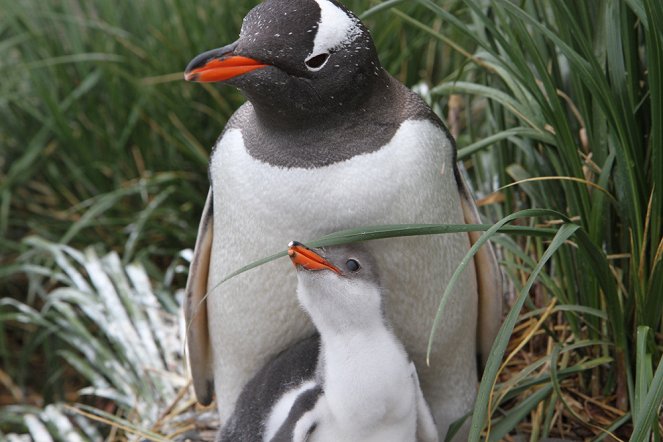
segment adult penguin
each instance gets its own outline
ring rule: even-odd
[[[221,421],[226,421],[244,384],[270,357],[313,333],[313,327],[292,296],[297,279],[284,261],[270,262],[258,274],[247,272],[218,286],[224,275],[248,263],[279,250],[292,237],[310,239],[342,229],[371,225],[415,223],[479,223],[476,207],[456,165],[455,144],[441,121],[418,96],[389,75],[381,66],[370,34],[357,17],[335,0],[266,0],[247,13],[237,42],[196,56],[186,69],[185,78],[190,81],[220,81],[240,89],[249,100],[232,115],[211,154],[209,173],[211,185],[203,213],[186,290],[189,358],[198,400],[207,405],[216,394]],[[416,365],[423,390],[441,432],[472,408],[477,382],[476,352],[487,355],[501,320],[500,275],[492,249],[486,244],[458,281],[437,332],[429,366],[425,360],[427,341],[443,289],[477,234],[456,234],[376,240],[368,244],[382,272],[387,297],[385,307],[389,321]]]

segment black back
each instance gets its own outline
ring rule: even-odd
[[[291,442],[293,439],[295,428],[301,417],[309,411],[312,410],[323,392],[322,387],[317,386],[304,392],[298,397],[292,407],[288,416],[270,442]],[[317,425],[317,422],[312,422],[311,426],[307,430],[307,435],[310,435],[315,429]]]
[[[233,414],[226,424],[221,430],[217,440],[223,442],[254,442],[262,440],[265,422],[277,401],[288,391],[307,381],[313,379],[315,375],[320,344],[319,334],[315,335],[296,344],[282,352],[266,365],[247,383],[239,397]],[[291,422],[291,432],[298,417],[293,414],[297,414],[297,409],[302,414],[309,410],[307,401],[301,402],[297,399],[286,422]]]

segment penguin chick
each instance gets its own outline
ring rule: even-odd
[[[323,250],[308,248],[299,242],[291,242],[288,253],[297,270],[297,298],[320,334],[301,342],[285,351],[264,367],[247,385],[240,396],[234,414],[220,435],[219,441],[348,441],[377,442],[438,441],[437,428],[420,388],[416,371],[403,346],[393,333],[384,313],[383,298],[375,262],[369,253],[361,245],[339,246]]]
[[[341,246],[324,250],[307,248],[301,243],[291,242],[288,252],[297,269],[298,282],[297,295],[302,306],[311,318],[320,335],[321,345],[316,372],[321,391],[319,400],[308,416],[303,416],[293,428],[294,441],[300,435],[310,432],[312,441],[437,441],[437,431],[431,413],[420,389],[416,370],[402,344],[393,333],[384,313],[383,297],[375,262],[370,254],[359,245]]]

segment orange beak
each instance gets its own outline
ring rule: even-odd
[[[307,270],[315,271],[320,270],[330,270],[341,275],[341,271],[336,267],[311,249],[298,242],[294,241],[289,244],[288,250],[288,254],[295,266],[300,266]]]
[[[254,59],[242,56],[234,55],[233,51],[238,44],[234,43],[225,47],[208,51],[197,56],[190,62],[185,71],[185,81],[208,82],[215,82],[224,81],[238,76],[254,70],[268,66],[268,65]]]

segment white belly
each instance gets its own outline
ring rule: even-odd
[[[239,129],[228,130],[219,143],[211,162],[214,201],[214,235],[209,287],[214,287],[223,276],[255,260],[286,248],[290,240],[306,241],[334,231],[359,226],[408,223],[464,223],[453,173],[451,147],[443,133],[429,121],[406,121],[399,129],[389,144],[378,151],[358,156],[346,161],[318,169],[283,169],[256,161],[245,152]],[[473,400],[476,377],[475,365],[476,287],[473,269],[468,269],[447,305],[435,343],[430,369],[425,367],[425,352],[429,333],[444,286],[470,246],[465,233],[371,241],[369,245],[373,250],[387,295],[386,311],[396,333],[417,366],[422,388],[440,425],[445,426],[435,404],[441,404],[457,417],[469,409]],[[208,300],[210,335],[214,352],[216,393],[222,419],[228,416],[243,385],[268,358],[311,333],[313,328],[296,302],[296,274],[288,259],[280,259],[236,277],[212,291]]]
[[[310,442],[412,442],[416,442],[416,414],[414,413],[401,420],[394,422],[379,422],[376,426],[363,428],[360,432],[354,428],[343,427],[334,425],[327,421],[323,420],[319,422],[310,438]],[[324,409],[320,414],[324,417]],[[320,410],[314,409],[314,413]]]

